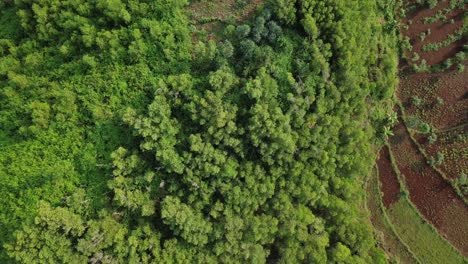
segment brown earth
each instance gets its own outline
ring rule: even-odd
[[[421,135],[422,134],[415,135],[415,138],[424,149],[428,155],[434,157],[439,152],[444,153],[444,160],[442,164],[439,168],[448,178],[455,179],[459,177],[463,173],[468,174],[468,126],[462,126],[455,129],[451,129],[447,131],[441,131],[437,133],[437,141],[433,144],[429,144],[427,140],[427,136]]]
[[[458,250],[465,256],[468,256],[468,208],[447,181],[426,163],[425,157],[420,153],[415,143],[411,141],[409,133],[401,121],[394,129],[394,135],[390,139],[391,145],[390,150],[393,154],[398,167],[404,178],[409,192],[410,200],[414,203],[418,210],[438,231],[441,235],[445,238]]]
[[[426,24],[423,23],[423,18],[435,15],[438,11],[448,7],[450,2],[447,0],[439,1],[439,4],[435,8],[430,9],[422,5],[412,12],[408,13],[406,18],[403,19],[403,23],[409,26],[409,30],[402,30],[402,33],[410,38],[410,41],[413,47],[413,50],[407,54],[411,59],[413,52],[419,53],[421,59],[425,59],[428,64],[432,65],[440,63],[451,57],[461,50],[464,44],[466,44],[466,39],[463,39],[450,44],[446,47],[443,47],[436,51],[425,52],[421,50],[423,46],[428,43],[437,43],[445,40],[449,34],[453,34],[455,31],[463,26],[463,14],[464,10],[458,9],[452,10],[446,17],[449,22],[451,18],[455,20],[454,24],[447,22],[438,21],[434,23]],[[427,35],[423,42],[420,37],[421,32],[426,32],[430,28],[431,34]],[[411,25],[409,25],[409,20],[413,21]]]
[[[404,244],[398,238],[391,228],[384,215],[385,213],[380,205],[379,180],[377,176],[373,174],[369,179],[366,186],[368,195],[367,202],[367,206],[370,213],[370,219],[374,229],[374,233],[377,240],[378,246],[382,248],[391,258],[398,259],[398,263],[407,264],[414,264],[418,263],[412,254]]]
[[[436,128],[441,130],[460,125],[468,122],[468,70],[461,73],[454,71],[435,73],[408,73],[408,65],[404,62],[399,66],[402,73],[400,87],[397,96],[404,105],[408,115],[416,115]],[[418,7],[415,11],[411,12],[403,19],[403,23],[409,26],[409,30],[403,30],[402,33],[410,38],[413,45],[413,51],[407,53],[408,57],[412,57],[413,52],[417,53],[431,65],[439,63],[454,55],[461,50],[466,42],[466,38],[440,49],[436,51],[426,52],[420,51],[424,44],[443,41],[447,36],[463,26],[463,14],[466,10],[456,9],[451,11],[447,16],[447,21],[453,18],[456,22],[453,24],[440,21],[429,24],[423,24],[423,18],[434,15],[439,11],[449,6],[449,0],[442,0],[433,10],[426,7]],[[421,106],[411,106],[411,99],[414,95],[422,99],[423,103]],[[421,42],[420,35],[421,32],[427,32],[428,28],[431,30],[431,34],[427,36],[425,40]],[[409,7],[415,1],[407,1]],[[438,98],[443,100],[442,104],[437,103]],[[413,23],[411,25],[407,24],[410,19]],[[466,61],[464,65],[468,65]]]
[[[383,198],[382,199],[385,207],[389,208],[391,204],[392,204],[398,200],[400,193],[400,185],[397,176],[392,167],[388,147],[384,146],[380,151],[379,158],[377,161],[378,172],[379,178],[381,183],[380,188],[383,194]]]
[[[403,104],[408,115],[413,115],[417,116],[437,129],[441,130],[467,123],[468,119],[468,70],[461,73],[455,71],[438,73],[427,73],[413,74],[400,78],[400,87],[397,92],[397,96]],[[413,95],[421,98],[423,103],[419,106],[415,106],[411,103]],[[442,98],[443,104],[437,104],[437,98]]]
[[[438,130],[438,141],[432,145],[427,144],[427,135],[416,135],[417,139],[429,155],[433,156],[439,151],[446,153],[444,162],[441,168],[450,177],[455,177],[459,171],[465,169],[468,161],[466,139],[462,139],[463,144],[453,139],[460,134],[460,130],[447,131],[468,122],[468,74],[466,70],[462,73],[451,71],[439,73],[411,73],[408,63],[403,60],[400,64],[400,83],[396,95],[402,103],[408,116],[415,115]],[[409,198],[425,219],[435,227],[441,236],[448,240],[462,255],[468,256],[468,208],[449,183],[438,172],[428,165],[425,157],[411,139],[408,131],[403,122],[399,112],[400,122],[393,131],[395,135],[390,138],[390,153],[394,155],[395,162],[404,179],[409,194]],[[463,26],[463,10],[452,10],[447,17],[447,21],[453,18],[456,23],[439,22],[428,24],[424,24],[422,19],[435,14],[448,6],[448,0],[442,0],[434,10],[422,6],[409,14],[402,22],[409,26],[409,30],[402,30],[403,34],[409,37],[413,46],[413,51],[406,53],[410,61],[415,51],[420,57],[417,63],[424,59],[430,65],[438,64],[453,56],[462,49],[467,40],[458,41],[436,51],[424,52],[421,49],[424,44],[443,41],[451,34]],[[382,150],[378,164],[382,191],[384,195],[383,203],[387,206],[393,202],[398,183],[389,171],[393,171],[386,161],[386,150]],[[413,95],[421,98],[423,103],[419,106],[415,106],[411,103]],[[420,34],[430,29],[431,33],[421,42]],[[408,20],[413,22],[410,26]],[[464,133],[466,138],[466,129]]]

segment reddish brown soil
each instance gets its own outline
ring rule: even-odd
[[[389,151],[387,147],[383,147],[380,151],[379,158],[377,162],[378,172],[379,178],[381,183],[380,188],[383,194],[383,202],[385,207],[389,208],[391,204],[392,204],[398,200],[400,192],[400,185],[397,176],[392,167],[390,157]]]
[[[438,231],[446,239],[465,256],[468,256],[468,208],[450,185],[438,172],[428,165],[426,159],[412,140],[402,120],[393,131],[395,135],[390,138],[390,151],[393,155],[397,166],[402,175],[409,193],[409,197],[419,211]],[[407,74],[401,78],[399,89],[397,95],[405,108],[407,114],[417,116],[439,130],[445,130],[466,123],[468,119],[468,71],[461,73],[456,72]],[[413,47],[413,51],[407,54],[410,59],[415,51],[430,65],[441,63],[462,49],[465,40],[457,42],[436,51],[428,52],[420,51],[424,44],[443,41],[450,34],[454,32],[463,25],[462,14],[463,10],[453,11],[448,15],[448,20],[454,17],[455,24],[439,22],[428,24],[423,24],[422,19],[435,14],[440,10],[447,7],[448,0],[440,1],[436,9],[421,8],[409,14],[403,22],[413,21],[408,30],[402,33],[410,37]],[[466,143],[454,142],[453,138],[457,136],[455,132],[438,133],[439,139],[433,146],[426,143],[427,135],[418,135],[418,140],[430,155],[435,156],[437,150],[447,154],[441,169],[447,172],[447,176],[454,175],[459,168],[466,167]],[[396,189],[394,180],[388,176],[385,159],[385,153],[380,152],[379,171],[385,205],[391,204]],[[411,100],[414,95],[420,97],[423,103],[419,106],[412,105]],[[427,32],[428,28],[431,32],[424,41],[420,41],[420,32]],[[400,64],[400,72],[405,73],[408,69],[407,65]],[[442,104],[437,103],[438,98],[443,100]],[[461,157],[453,155],[461,153]]]
[[[409,115],[416,115],[426,122],[439,129],[445,129],[463,124],[468,122],[468,71],[466,70],[462,73],[455,72],[453,67],[452,71],[439,73],[429,73],[411,74],[402,77],[398,97],[404,105]],[[440,49],[436,51],[426,52],[421,51],[423,44],[432,43],[443,41],[447,36],[463,26],[463,14],[464,10],[458,9],[452,10],[447,16],[447,21],[454,18],[455,24],[439,21],[429,24],[423,24],[423,18],[435,15],[439,11],[449,6],[449,0],[444,0],[439,2],[436,8],[432,9],[425,7],[420,7],[407,15],[403,22],[410,28],[402,33],[409,37],[413,46],[413,51],[407,53],[408,57],[412,57],[413,52],[417,53],[431,65],[439,63],[454,55],[461,50],[466,42],[466,38]],[[424,101],[421,106],[412,106],[410,102],[413,96],[418,96]],[[425,38],[422,42],[419,35],[423,32],[427,32],[429,28],[432,33]],[[437,98],[443,99],[444,104],[437,104]],[[400,67],[404,73],[407,69],[404,63]],[[410,19],[413,23],[411,25],[407,24]],[[409,1],[408,7],[415,1]]]
[[[429,156],[435,157],[438,151],[444,154],[444,160],[442,164],[439,168],[446,176],[452,179],[456,179],[463,173],[468,174],[468,126],[463,126],[456,129],[452,129],[448,131],[442,131],[437,134],[437,141],[433,144],[429,144],[425,135],[414,135]]]
[[[379,205],[380,194],[378,192],[380,186],[378,178],[372,175],[368,181],[367,186],[367,192],[369,195],[367,201],[367,205],[370,212],[370,219],[375,231],[375,237],[377,238],[377,242],[378,246],[384,250],[390,256],[395,259],[399,259],[400,263],[409,264],[417,264],[416,260],[412,257],[412,253],[410,253],[406,247],[398,238],[391,228],[387,224],[383,215],[384,213]]]
[[[456,23],[453,24],[446,22],[438,21],[434,23],[426,24],[423,23],[423,18],[435,15],[438,11],[448,7],[449,3],[448,0],[440,1],[440,2],[433,10],[426,7],[420,7],[407,15],[407,16],[403,21],[407,26],[410,19],[413,23],[409,25],[409,29],[403,32],[404,35],[408,36],[413,47],[413,51],[408,53],[409,57],[412,57],[413,52],[418,53],[422,59],[425,59],[428,64],[431,65],[440,63],[451,57],[459,51],[460,51],[463,46],[466,42],[466,39],[455,42],[446,47],[441,48],[437,51],[425,52],[421,50],[423,46],[428,43],[437,43],[445,40],[449,34],[453,34],[455,31],[463,26],[463,10],[459,9],[452,10],[447,16],[447,21],[454,19]],[[430,28],[431,34],[426,36],[425,40],[421,42],[420,35],[422,32],[426,32]]]
[[[421,213],[438,231],[446,239],[465,256],[468,256],[468,208],[463,202],[453,189],[436,171],[426,164],[425,158],[418,150],[416,144],[412,142],[404,125],[400,122],[394,130],[395,136],[390,137],[391,149],[398,167],[404,178],[409,192],[410,199]]]
[[[397,93],[400,100],[404,105],[408,115],[416,115],[436,128],[441,130],[460,125],[468,122],[468,69],[461,73],[454,71],[442,73],[429,73],[413,74],[400,78],[400,88]],[[415,106],[411,103],[413,95],[421,98],[423,103],[419,106]],[[441,105],[436,102],[438,97],[444,101]]]

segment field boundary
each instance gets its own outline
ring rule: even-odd
[[[397,104],[401,112],[402,123],[408,133],[411,140],[416,146],[418,150],[424,157],[427,163],[428,159],[429,161],[429,156],[420,143],[416,140],[412,134],[411,130],[408,128],[406,124],[407,120],[407,116],[404,108],[402,104],[399,100],[397,100]],[[430,167],[446,181],[454,189],[457,194],[462,200],[465,205],[468,205],[468,198],[463,195],[461,191],[456,184],[452,180],[447,177],[445,173],[435,166],[430,164],[425,164]]]
[[[404,175],[399,170],[394,158],[391,148],[389,148],[390,158],[391,163],[394,170],[398,177],[397,177],[400,182],[400,185],[403,190],[402,190],[405,195],[402,195],[405,197],[399,197],[402,199],[406,199],[407,201],[415,212],[421,219],[422,220],[431,227],[432,231],[434,231],[441,239],[446,241],[450,246],[453,250],[463,257],[463,254],[448,240],[428,221],[422,214],[418,209],[416,205],[413,203],[409,197],[410,193],[407,188]]]
[[[380,181],[378,177],[379,176],[376,162],[372,170],[371,175],[366,181],[366,190],[368,184],[372,177],[376,178],[375,179],[376,186],[371,186],[372,189],[376,189],[377,203],[379,211],[378,213],[381,213],[385,222],[388,226],[393,235],[395,236],[398,241],[406,250],[416,263],[422,264],[421,260],[415,254],[408,245],[401,237],[396,230],[392,222],[388,216],[386,212],[385,207],[383,204],[382,197],[383,194],[380,188]],[[380,240],[377,235],[374,227],[374,237],[379,240]],[[366,192],[366,207],[369,211],[367,203],[368,195]],[[381,241],[381,243],[385,244],[385,241]],[[389,255],[384,249],[387,256]]]
[[[454,130],[460,129],[461,128],[465,128],[463,127],[468,126],[468,123],[465,123],[455,126],[443,129],[436,129],[435,128],[436,132],[441,133],[450,132]]]

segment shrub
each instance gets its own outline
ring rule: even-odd
[[[428,143],[430,144],[434,144],[437,140],[437,135],[435,133],[431,133],[431,134],[428,138]]]
[[[415,106],[420,106],[422,103],[423,102],[421,98],[417,96],[413,96],[411,99],[412,104]]]

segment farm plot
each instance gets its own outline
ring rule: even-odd
[[[458,179],[464,174],[468,174],[468,126],[464,125],[443,131],[437,131],[435,134],[435,138],[431,140],[428,136],[417,134],[416,137],[419,143],[425,150],[429,156],[433,157],[442,154],[444,158],[443,161],[438,168],[450,179]],[[431,141],[435,139],[435,142]]]
[[[407,199],[402,198],[391,206],[387,213],[390,219],[395,227],[396,231],[400,236],[410,247],[413,252],[420,259],[421,263],[429,264],[452,263],[450,264],[462,263],[466,263],[464,258],[455,251],[450,244],[439,236],[436,231],[419,216]]]
[[[409,133],[401,121],[394,130],[395,135],[390,138],[391,147],[391,153],[393,153],[396,165],[403,176],[408,190],[410,199],[421,213],[430,223],[436,227],[440,234],[448,240],[461,252],[465,255],[468,255],[468,243],[467,239],[468,235],[468,208],[449,183],[445,180],[432,167],[428,166],[427,161],[423,155],[418,149],[416,144],[412,142]]]
[[[374,233],[379,245],[391,259],[397,260],[401,263],[406,264],[413,264],[420,263],[415,255],[411,251],[408,245],[403,242],[396,232],[385,211],[385,208],[382,201],[382,194],[380,189],[381,185],[379,183],[379,174],[376,167],[373,172],[367,183],[367,191],[368,195],[367,202],[367,206],[370,212],[371,212],[370,219],[374,228]]]

